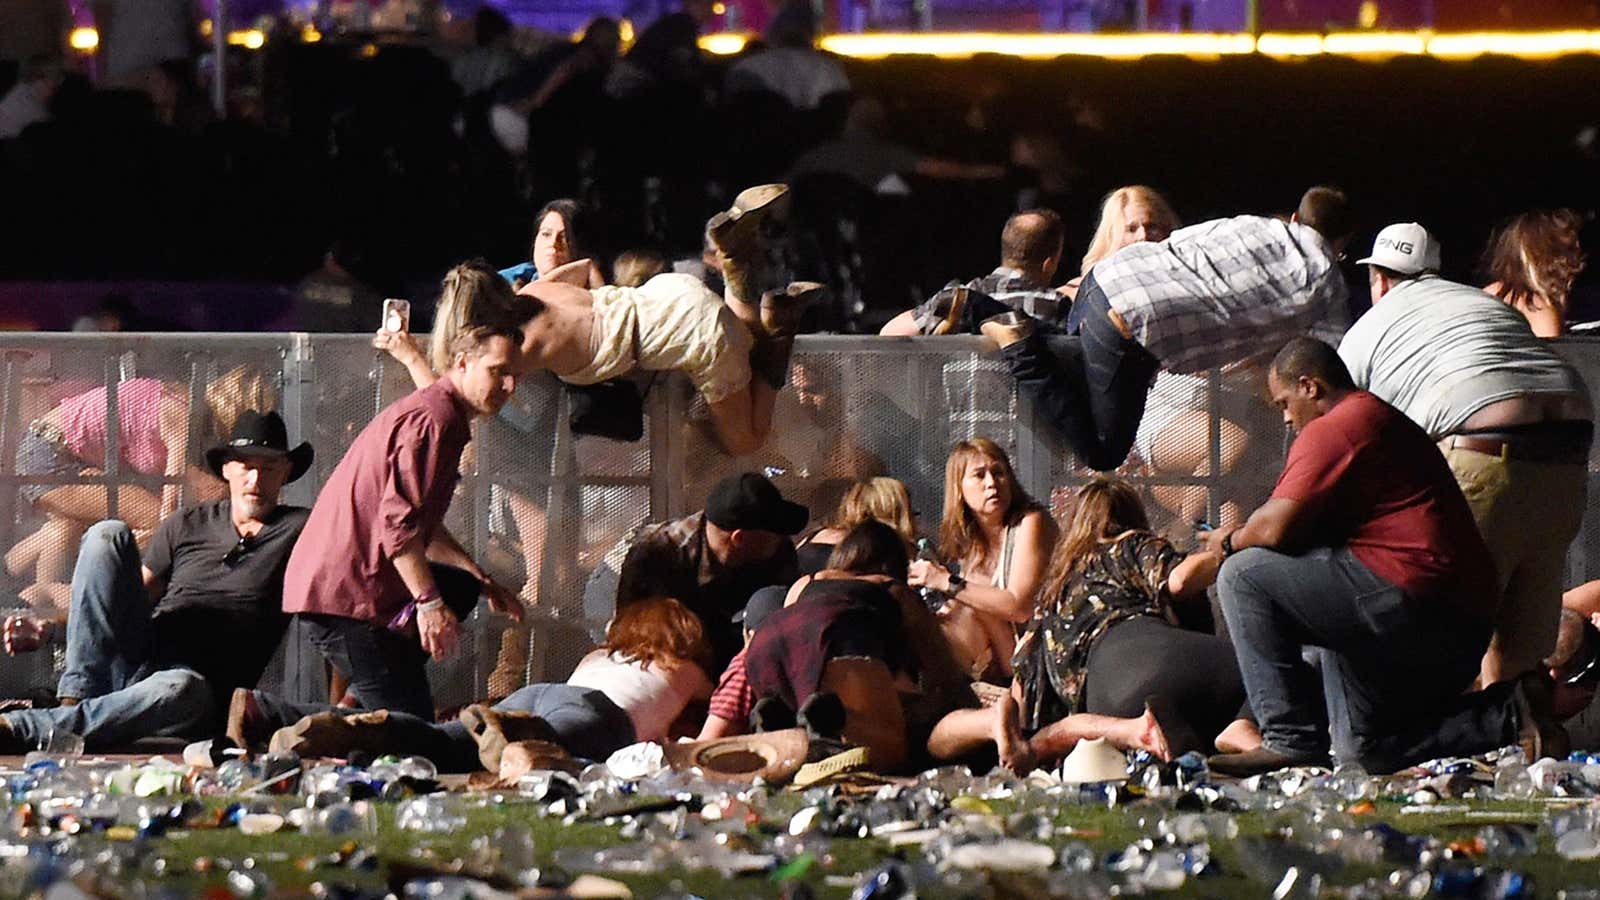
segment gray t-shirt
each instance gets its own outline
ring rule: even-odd
[[[1436,440],[1453,433],[1475,412],[1495,402],[1519,396],[1542,395],[1587,396],[1587,387],[1578,373],[1545,342],[1533,335],[1523,315],[1481,290],[1429,275],[1396,285],[1349,329],[1338,349],[1356,384],[1401,410]]]

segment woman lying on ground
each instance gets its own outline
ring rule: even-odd
[[[493,707],[474,705],[462,710],[459,721],[438,725],[415,716],[388,711],[315,714],[277,732],[271,739],[272,750],[293,750],[304,756],[346,756],[352,751],[425,755],[444,771],[499,770],[501,752],[510,742],[539,740],[557,744],[576,757],[602,761],[614,751],[637,741],[665,741],[680,734],[692,734],[695,722],[679,722],[686,710],[710,697],[711,650],[698,618],[674,598],[658,598],[625,606],[608,627],[606,642],[586,656],[564,684],[533,684],[521,688]]]
[[[939,556],[960,563],[960,575],[938,562],[918,559],[910,563],[910,586],[929,587],[949,598],[941,614],[944,632],[965,672],[977,679],[1003,682],[1010,678],[1017,626],[1029,622],[1058,530],[1046,511],[1018,483],[1007,454],[987,437],[957,443],[947,461]]]
[[[1004,765],[1019,774],[1066,755],[1078,740],[1103,737],[1123,749],[1145,749],[1166,760],[1200,747],[1195,734],[1222,734],[1218,742],[1232,746],[1246,724],[1232,724],[1245,704],[1245,693],[1230,640],[1180,627],[1180,609],[1184,603],[1205,603],[1205,589],[1215,578],[1220,560],[1204,552],[1185,558],[1152,532],[1136,492],[1124,482],[1099,478],[1080,489],[1071,523],[1052,558],[1041,607],[1017,648],[1014,663],[1016,674],[1010,693],[992,708],[954,712],[935,727],[928,749],[935,758],[952,759],[994,741]]]
[[[587,289],[589,260],[576,260],[528,284],[513,295],[503,279],[482,263],[466,263],[451,274],[471,267],[475,285],[486,271],[494,285],[480,284],[474,291],[447,293],[436,312],[432,356],[438,369],[441,349],[461,328],[477,325],[511,325],[522,330],[521,363],[523,371],[547,370],[571,384],[590,385],[624,376],[635,370],[683,370],[706,400],[718,438],[730,454],[753,452],[763,445],[772,427],[773,402],[786,380],[793,339],[803,307],[823,286],[808,281],[768,290],[772,275],[761,222],[782,217],[787,206],[787,187],[766,184],[741,193],[730,210],[713,217],[707,228],[724,261],[726,294],[720,299],[694,277],[675,273],[660,274],[637,288],[610,286]],[[380,332],[372,343],[396,356],[419,382],[433,377],[428,363],[408,334]]]
[[[801,574],[813,574],[826,568],[829,557],[838,544],[852,528],[865,521],[876,520],[892,527],[906,543],[908,550],[914,548],[916,537],[914,516],[907,487],[897,479],[880,476],[856,483],[847,490],[832,521],[826,526],[803,538],[795,548]]]

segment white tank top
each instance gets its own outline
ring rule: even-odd
[[[643,666],[635,660],[610,654],[596,654],[584,659],[568,679],[568,684],[599,691],[628,714],[633,725],[637,741],[664,741],[672,723],[694,697],[698,671],[692,664],[679,665],[667,673],[655,666]]]

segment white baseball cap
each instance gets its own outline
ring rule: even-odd
[[[1421,224],[1411,222],[1392,224],[1379,231],[1370,256],[1357,260],[1358,264],[1379,266],[1403,275],[1413,275],[1425,272],[1437,272],[1441,267],[1439,243]]]

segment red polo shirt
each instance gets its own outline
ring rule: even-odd
[[[447,377],[417,391],[385,408],[356,438],[320,492],[286,567],[283,596],[285,612],[332,614],[386,625],[411,598],[390,559],[414,537],[429,541],[443,522],[457,478],[462,451],[471,437],[472,409],[463,402]]]
[[[1489,621],[1498,603],[1495,570],[1463,494],[1437,446],[1416,424],[1373,394],[1358,390],[1350,393],[1325,414],[1309,423],[1295,439],[1272,497],[1300,501],[1317,520],[1316,542],[1328,546],[1344,545],[1376,575],[1401,588],[1419,602],[1443,604],[1480,621]]]

